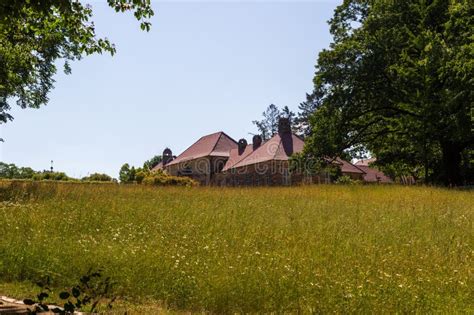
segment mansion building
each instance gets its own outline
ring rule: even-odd
[[[253,136],[252,144],[248,144],[246,140],[242,139],[237,142],[224,132],[219,132],[203,136],[178,156],[174,157],[171,150],[167,147],[163,152],[163,159],[152,171],[161,170],[171,175],[178,176],[187,176],[197,181],[202,185],[231,186],[258,186],[263,185],[268,186],[319,183],[330,183],[330,176],[326,173],[312,174],[311,172],[297,171],[291,171],[290,158],[293,154],[302,152],[305,142],[299,137],[291,132],[290,122],[288,118],[280,118],[279,122],[278,131],[271,139],[265,141],[258,135]],[[392,180],[379,171],[366,165],[358,166],[342,159],[336,158],[330,162],[341,170],[342,175],[346,175],[353,179],[372,182],[388,183]]]

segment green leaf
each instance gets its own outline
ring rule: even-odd
[[[64,291],[60,293],[59,296],[60,298],[64,300],[69,298],[70,297],[70,293],[66,291]]]
[[[34,305],[35,303],[36,302],[31,299],[24,299],[23,302],[25,305]]]
[[[74,287],[72,290],[72,294],[75,298],[79,297],[81,293],[79,289],[77,288],[79,287]]]
[[[43,292],[41,292],[41,293],[37,295],[38,300],[41,301],[49,296],[47,293]]]

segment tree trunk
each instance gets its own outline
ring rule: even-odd
[[[441,178],[443,182],[446,186],[458,186],[463,184],[463,181],[461,173],[461,153],[462,151],[461,146],[456,143],[450,142],[441,142],[442,156],[442,163],[443,168],[442,171]]]

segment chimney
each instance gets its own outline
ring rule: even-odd
[[[253,150],[256,150],[262,143],[262,137],[259,135],[254,135],[252,141],[253,146]]]
[[[291,134],[291,126],[290,119],[285,117],[281,117],[279,118],[278,127],[278,132],[280,135],[287,134]]]
[[[238,145],[238,152],[240,156],[245,150],[247,146],[247,142],[245,138],[244,140],[243,138],[239,140]]]

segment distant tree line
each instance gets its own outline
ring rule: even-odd
[[[119,172],[119,179],[121,184],[141,184],[159,186],[166,186],[170,185],[181,186],[194,186],[198,184],[195,181],[186,177],[181,177],[171,176],[161,171],[151,171],[162,159],[161,155],[156,155],[143,163],[143,167],[138,167],[130,166],[127,162],[122,166]],[[43,180],[56,181],[87,182],[117,182],[117,180],[106,174],[100,173],[93,173],[80,179],[71,177],[63,172],[55,172],[47,170],[37,171],[29,167],[20,167],[12,163],[8,164],[0,161],[0,179],[4,179],[35,180],[39,181]]]
[[[0,179],[18,179],[41,180],[71,181],[89,181],[111,182],[115,180],[108,175],[99,173],[94,173],[88,176],[78,179],[69,176],[63,172],[54,172],[46,170],[40,171],[36,171],[29,167],[19,167],[12,163],[8,164],[0,161]]]

